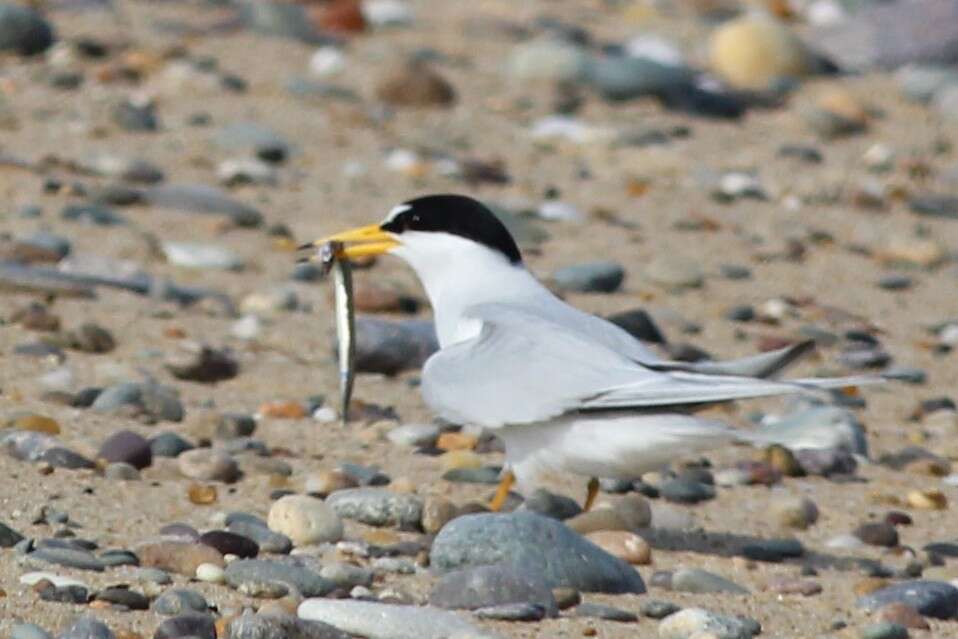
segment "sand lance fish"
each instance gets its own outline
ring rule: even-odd
[[[341,258],[342,242],[327,242],[320,247],[318,259],[323,273],[332,275],[334,289],[340,393],[340,409],[342,424],[346,424],[355,375],[355,316],[351,266],[348,259]]]

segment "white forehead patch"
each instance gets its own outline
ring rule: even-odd
[[[408,204],[401,204],[394,207],[390,210],[383,223],[386,224],[392,221],[399,215],[411,209],[413,207]]]

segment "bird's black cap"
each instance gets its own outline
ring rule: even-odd
[[[501,253],[513,264],[519,264],[522,260],[518,246],[507,229],[494,213],[481,203],[466,196],[451,194],[439,194],[412,199],[396,207],[380,228],[385,231],[400,235],[405,231],[443,232],[459,236],[476,242]]]

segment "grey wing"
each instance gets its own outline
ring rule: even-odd
[[[678,371],[659,372],[648,368],[610,348],[537,313],[510,304],[482,304],[470,308],[466,315],[482,321],[482,329],[477,337],[440,350],[428,360],[423,371],[422,392],[427,403],[438,413],[447,419],[495,428],[508,424],[521,424],[546,420],[570,411],[647,408],[685,405],[800,392],[818,388],[841,387],[869,381],[858,378],[781,382],[742,377],[709,375]]]

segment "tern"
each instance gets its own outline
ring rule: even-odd
[[[566,304],[535,278],[525,266],[518,245],[502,222],[484,204],[463,195],[443,194],[416,198],[395,206],[381,223],[360,227],[317,240],[305,247],[341,242],[341,258],[351,259],[386,254],[395,255],[409,264],[420,279],[431,304],[440,349],[425,362],[420,389],[425,402],[439,416],[454,423],[476,425],[496,432],[505,443],[506,465],[490,508],[500,510],[514,484],[524,493],[552,472],[589,477],[585,508],[591,507],[599,489],[598,477],[632,479],[681,457],[738,441],[761,442],[761,433],[737,430],[720,421],[696,415],[697,408],[735,400],[855,386],[872,380],[863,377],[813,378],[782,381],[766,379],[808,350],[808,343],[739,360],[693,364],[667,361],[615,324]]]

